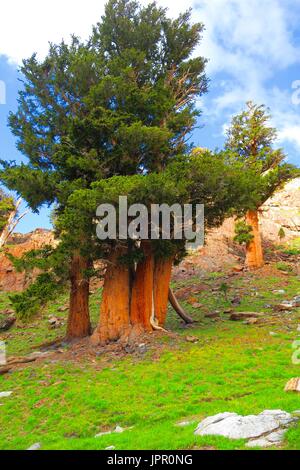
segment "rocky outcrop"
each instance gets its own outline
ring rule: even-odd
[[[52,245],[55,243],[53,231],[48,230],[38,229],[33,232],[26,234],[13,234],[10,238],[6,247],[7,251],[16,257],[21,257],[24,253],[34,249],[38,249],[46,245]],[[21,291],[26,288],[31,279],[36,276],[37,272],[35,271],[28,276],[23,273],[16,272],[11,262],[7,257],[4,252],[0,252],[0,290],[5,291]]]
[[[291,414],[281,410],[267,410],[257,415],[241,416],[236,413],[227,412],[218,414],[204,419],[197,427],[195,434],[201,436],[214,435],[223,436],[232,439],[248,439],[247,447],[268,447],[281,444],[285,434],[289,426],[298,421],[298,412]]]
[[[287,184],[283,189],[279,191],[263,205],[260,214],[260,222],[261,224],[263,237],[268,240],[278,243],[283,242],[287,242],[297,237],[300,237],[300,178],[297,178]],[[284,233],[284,238],[280,239],[279,232],[282,228]]]

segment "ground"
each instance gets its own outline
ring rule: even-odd
[[[0,399],[0,449],[25,449],[38,441],[43,449],[103,449],[113,445],[117,450],[146,449],[164,450],[185,449],[245,449],[245,441],[233,441],[223,438],[194,436],[195,427],[204,417],[227,411],[243,414],[257,414],[266,409],[280,409],[290,412],[300,409],[300,394],[284,393],[284,386],[291,377],[300,377],[300,365],[293,365],[292,358],[294,341],[299,340],[300,308],[290,312],[276,312],[275,306],[300,294],[299,274],[297,268],[299,256],[297,250],[278,258],[257,273],[236,272],[232,270],[204,275],[185,273],[175,276],[173,283],[182,303],[198,322],[190,328],[184,328],[173,312],[169,312],[168,329],[171,333],[156,333],[141,340],[145,345],[121,350],[113,346],[110,351],[101,349],[92,350],[83,342],[70,346],[63,343],[50,356],[32,363],[18,366],[9,373],[0,377],[0,391],[13,391],[11,397]],[[48,315],[54,315],[65,321],[66,312],[59,312],[67,299],[62,297],[40,314],[32,323],[25,325],[19,323],[0,337],[7,342],[8,356],[26,356],[43,343],[63,336],[65,325],[53,330],[49,330]],[[237,311],[264,312],[264,319],[255,324],[230,321],[229,315],[223,312],[230,309]],[[287,432],[283,449],[300,449],[300,424]],[[97,290],[92,296],[92,316],[94,325],[97,320],[101,291]],[[117,426],[127,428],[122,434],[115,433],[96,438],[96,434],[113,429]],[[1,293],[0,298],[0,311],[9,306],[8,294]],[[221,311],[220,319],[204,318],[205,313]],[[187,427],[177,427],[180,421],[190,421]],[[231,300],[236,299],[236,306],[232,306]]]

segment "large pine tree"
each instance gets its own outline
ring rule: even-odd
[[[186,137],[193,127],[199,114],[195,107],[195,99],[207,91],[207,81],[204,70],[206,61],[201,57],[191,57],[200,40],[203,24],[190,24],[190,12],[184,13],[174,20],[168,19],[166,10],[158,7],[155,2],[143,7],[133,0],[110,0],[105,9],[105,14],[94,29],[89,41],[84,44],[74,37],[70,46],[65,44],[51,45],[48,56],[40,63],[35,55],[24,61],[21,69],[24,79],[17,112],[10,115],[9,124],[18,141],[18,149],[28,158],[25,164],[2,162],[1,180],[25,199],[33,210],[37,210],[44,204],[56,204],[56,218],[63,214],[68,198],[75,190],[89,188],[93,182],[119,175],[143,174],[162,170],[170,159],[186,149]],[[70,290],[70,310],[68,332],[69,338],[84,336],[90,332],[88,305],[89,284],[87,274],[92,262],[89,246],[91,241],[83,231],[72,245],[68,242]]]

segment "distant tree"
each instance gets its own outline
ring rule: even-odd
[[[258,212],[261,205],[289,180],[296,175],[295,168],[284,161],[286,157],[282,149],[275,149],[274,146],[277,136],[276,129],[269,125],[270,115],[267,109],[264,105],[259,106],[251,102],[248,102],[245,110],[233,118],[230,127],[227,132],[227,136],[226,147],[232,160],[241,162],[245,169],[250,168],[256,173],[258,178],[262,176],[263,178],[257,186],[246,215],[246,225],[251,226],[251,237],[246,244],[246,263],[249,268],[255,269],[261,267],[264,263],[262,244],[259,222],[259,217]]]
[[[13,198],[14,197],[9,196],[2,191],[4,190],[0,190],[0,249],[4,246],[7,241],[9,237],[13,232],[20,221],[29,211],[26,210],[20,214],[19,209],[22,201],[20,198],[16,203]]]

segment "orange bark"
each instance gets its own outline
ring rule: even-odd
[[[169,290],[171,278],[173,262],[173,258],[168,258],[166,259],[161,259],[156,261],[154,271],[154,297],[155,315],[157,322],[160,327],[164,327],[165,325],[167,315]]]
[[[86,337],[90,334],[91,327],[89,313],[89,280],[85,276],[84,271],[88,269],[89,263],[87,259],[78,254],[75,254],[72,259],[71,263],[70,272],[71,287],[70,296],[70,305],[67,329],[67,337],[69,340]]]
[[[111,255],[108,264],[105,276],[104,282],[99,324],[92,336],[92,343],[103,345],[111,341],[116,341],[129,332],[129,316],[130,295],[129,282],[129,270],[127,266],[119,263],[119,258],[122,253],[120,249],[115,249]]]
[[[252,227],[252,233],[254,237],[246,246],[246,265],[251,269],[256,269],[262,267],[264,264],[263,251],[262,247],[262,243],[259,225],[259,217],[257,211],[252,210],[247,212],[246,220],[247,224]]]
[[[144,260],[139,263],[136,270],[132,286],[131,296],[130,317],[132,326],[136,326],[147,331],[152,331],[151,319],[154,307],[153,302],[153,291],[154,287],[153,283],[154,263],[154,257],[149,246],[143,246],[145,256]]]

